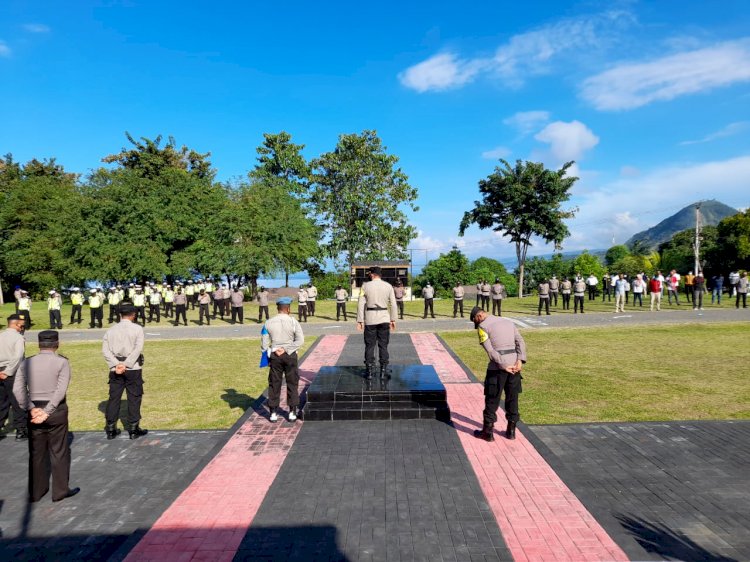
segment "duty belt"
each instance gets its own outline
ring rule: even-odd
[[[49,400],[31,400],[35,407],[39,408],[43,408],[46,407],[49,402]],[[63,397],[61,401],[58,404],[58,406],[66,404],[66,397]]]
[[[366,311],[385,311],[389,310],[387,308],[379,307],[367,307]]]
[[[496,354],[497,353],[502,356],[503,355],[513,354],[517,353],[517,350],[515,349],[508,349],[504,350],[496,350]]]

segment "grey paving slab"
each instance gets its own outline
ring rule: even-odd
[[[322,560],[481,560],[492,561],[512,559],[455,431],[451,426],[434,420],[305,423],[240,548],[234,560],[283,560],[287,559]]]
[[[0,546],[0,559],[33,560],[106,560],[143,533],[176,498],[214,454],[225,439],[226,431],[191,431],[173,432],[151,431],[148,436],[132,441],[125,436],[108,442],[102,432],[77,432],[72,435],[71,486],[82,487],[78,496],[54,504],[48,495],[35,505],[27,502],[27,483],[28,449],[26,442],[16,442],[12,437],[0,440]]]
[[[585,424],[556,426],[531,426],[526,433],[547,461],[626,553],[633,559],[703,561],[750,560],[750,421],[698,422]]]

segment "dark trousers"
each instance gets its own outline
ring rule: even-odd
[[[482,308],[486,311],[488,311],[490,306],[490,296],[488,295],[484,295],[483,293],[482,298]]]
[[[541,315],[542,308],[544,307],[547,315],[551,314],[550,313],[550,301],[549,297],[547,298],[541,298],[540,296],[539,301],[538,310],[538,314]]]
[[[148,322],[152,322],[154,315],[156,316],[156,321],[160,323],[160,317],[161,313],[160,306],[159,304],[149,304],[149,313]]]
[[[605,300],[605,299],[610,302],[611,302],[611,295],[608,284],[603,285],[602,296],[602,302],[606,301]]]
[[[550,291],[550,301],[554,300],[554,306],[557,307],[558,303],[558,297],[559,291]]]
[[[269,312],[267,304],[266,306],[259,306],[259,312],[258,321],[261,322],[264,314],[267,321],[269,318]]]
[[[684,289],[685,287],[685,293],[687,302],[690,303],[692,299],[694,303],[694,299],[691,298],[694,296],[694,286],[692,285],[685,284]]]
[[[501,316],[502,299],[493,299],[492,302],[492,314],[497,316]]]
[[[377,343],[379,360],[381,365],[387,365],[389,362],[389,356],[388,347],[390,336],[390,323],[380,323],[382,324],[365,325],[364,330],[365,352],[365,363],[371,365],[375,363],[375,347]]]
[[[637,305],[636,304],[636,301],[638,301],[640,307],[644,306],[643,305],[642,297],[642,293],[633,293],[633,306]]]
[[[269,380],[268,405],[271,411],[279,407],[282,383],[282,381],[285,377],[287,390],[287,405],[290,409],[299,407],[299,395],[298,388],[299,382],[298,357],[296,352],[290,355],[285,352],[281,357],[272,352],[269,359]]]
[[[194,295],[187,295],[188,304],[191,308],[191,310],[195,310],[196,306],[197,299],[197,295],[193,294]]]
[[[202,325],[205,316],[206,323],[210,326],[209,308],[209,304],[207,303],[205,304],[199,304],[199,324]]]
[[[571,297],[570,293],[563,293],[562,296],[562,304],[563,310],[569,310],[570,308],[570,297]]]
[[[336,310],[337,322],[340,318],[340,315],[343,315],[345,321],[347,321],[346,302],[337,302]]]
[[[17,430],[22,430],[26,429],[27,419],[26,412],[20,406],[13,393],[13,387],[16,376],[10,376],[0,381],[0,428],[4,425],[12,408],[13,416],[12,427]]]
[[[311,316],[315,316],[316,306],[316,300],[308,300],[307,304],[308,306],[308,311]]]
[[[164,305],[164,311],[165,317],[170,318],[173,316],[173,302],[165,302]]]
[[[675,300],[675,304],[679,305],[679,295],[678,291],[672,290],[668,290],[668,303],[671,304],[672,298],[673,296]]]
[[[404,313],[404,301],[402,300],[397,300],[397,307],[400,320],[401,319],[403,319]]]
[[[589,285],[588,288],[588,292],[589,300],[595,300],[596,294],[596,286],[593,286]]]
[[[482,300],[481,293],[477,293],[476,296],[476,301],[475,306],[479,307],[483,302]]]
[[[71,313],[70,322],[72,325],[76,320],[79,325],[81,322],[82,305],[72,305],[72,309]]]
[[[127,400],[128,422],[131,426],[140,422],[141,416],[140,412],[143,393],[143,383],[142,370],[139,369],[135,370],[126,370],[123,375],[116,375],[113,370],[109,372],[109,398],[106,409],[106,423],[110,425],[115,424],[119,417],[121,402],[123,391],[126,392]]]
[[[231,307],[231,315],[232,323],[235,323],[239,319],[239,323],[244,323],[244,307],[242,306]]]
[[[213,302],[213,317],[216,318],[217,314],[221,313],[220,314],[223,319],[224,312],[223,299],[214,299]]]
[[[511,374],[503,370],[487,370],[484,386],[485,402],[485,408],[483,412],[483,420],[485,425],[494,424],[497,420],[497,410],[499,406],[502,393],[505,392],[505,416],[508,421],[514,422],[518,422],[519,418],[518,401],[518,395],[522,392],[521,373]]]
[[[460,314],[463,319],[464,315],[463,299],[454,299],[453,313],[454,319],[460,310]]]
[[[747,293],[743,293],[737,292],[736,299],[736,308],[739,308],[741,299],[743,306],[743,308],[747,308]]]
[[[574,295],[574,313],[578,312],[579,305],[580,307],[580,312],[583,313],[584,311],[584,299],[583,295]]]
[[[184,325],[187,325],[186,314],[186,305],[178,305],[180,304],[176,305],[175,323],[179,325],[180,319],[180,317],[182,317]]]
[[[693,291],[693,298],[692,300],[694,308],[702,308],[703,306],[703,290],[698,289]]]
[[[51,467],[52,487],[52,500],[59,500],[64,499],[69,489],[69,480],[71,456],[68,440],[68,407],[63,401],[56,409],[42,424],[28,423],[29,435],[29,494],[31,501],[38,501],[49,491],[50,471]],[[35,403],[36,407],[42,407],[43,402]]]
[[[100,329],[103,325],[103,310],[102,306],[97,308],[90,308],[90,327],[93,328],[97,325]]]
[[[119,305],[109,305],[109,314],[108,321],[109,323],[118,322],[120,321]]]
[[[307,318],[308,314],[307,304],[299,303],[298,306],[298,321],[303,321],[303,316],[304,318],[304,322],[307,322]]]
[[[27,329],[31,327],[32,325],[31,317],[30,315],[30,311],[26,310],[20,310],[16,313],[25,320],[25,325]]]
[[[135,307],[136,309],[136,314],[135,319],[137,324],[138,322],[139,317],[140,318],[143,325],[145,326],[146,321],[145,310],[145,306],[138,306],[140,307]]]
[[[55,329],[62,329],[61,310],[49,310],[50,325],[50,329],[54,330]]]
[[[430,298],[425,298],[424,301],[424,311],[423,318],[426,318],[428,313],[428,308],[432,318],[435,318],[434,309],[434,299]]]

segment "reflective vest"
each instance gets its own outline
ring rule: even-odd
[[[31,310],[32,302],[30,298],[26,297],[21,297],[18,301],[18,309],[20,310],[29,311]]]
[[[116,291],[120,301],[121,303],[123,299],[124,301],[124,294],[125,294],[123,289],[120,289]]]
[[[83,303],[83,295],[80,293],[76,292],[71,294],[71,303],[74,305],[82,305]]]
[[[164,296],[165,302],[170,303],[174,302],[174,291],[170,290],[166,290]]]
[[[110,305],[118,305],[120,302],[121,298],[118,292],[113,292],[108,295],[107,300]]]
[[[133,288],[129,288],[128,291],[128,296],[131,302],[135,294],[135,289]]]
[[[94,295],[89,297],[88,302],[90,308],[100,308],[102,305],[102,301],[101,297],[97,294]]]
[[[159,292],[153,291],[149,297],[149,301],[151,305],[156,305],[160,304],[161,300],[161,295]]]
[[[53,310],[60,310],[61,306],[61,304],[57,297],[49,297],[47,303],[48,301],[48,310],[52,311]]]
[[[132,298],[133,304],[136,307],[144,307],[145,305],[145,295],[143,294],[134,294]]]
[[[190,284],[186,286],[185,290],[185,294],[189,296],[191,296],[195,294],[195,287],[191,284]]]

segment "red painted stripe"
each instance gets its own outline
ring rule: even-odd
[[[535,560],[605,561],[610,560],[624,561],[629,559],[519,430],[515,441],[506,440],[499,431],[495,431],[496,441],[489,443],[473,438],[473,430],[481,427],[481,414],[484,405],[483,386],[477,383],[463,384],[449,382],[446,387],[454,425],[507,545],[516,561]],[[442,380],[460,379],[466,373],[446,350],[439,352],[440,341],[433,334],[420,334],[412,339],[422,363],[435,364]]]
[[[229,440],[217,455],[161,516],[127,556],[126,561],[201,560],[232,560],[299,432],[302,422],[291,424],[287,422],[272,423],[254,412]],[[300,366],[300,389],[310,383],[322,366],[335,365],[347,340],[347,336],[325,336]],[[282,392],[282,409],[286,406],[284,392]]]

